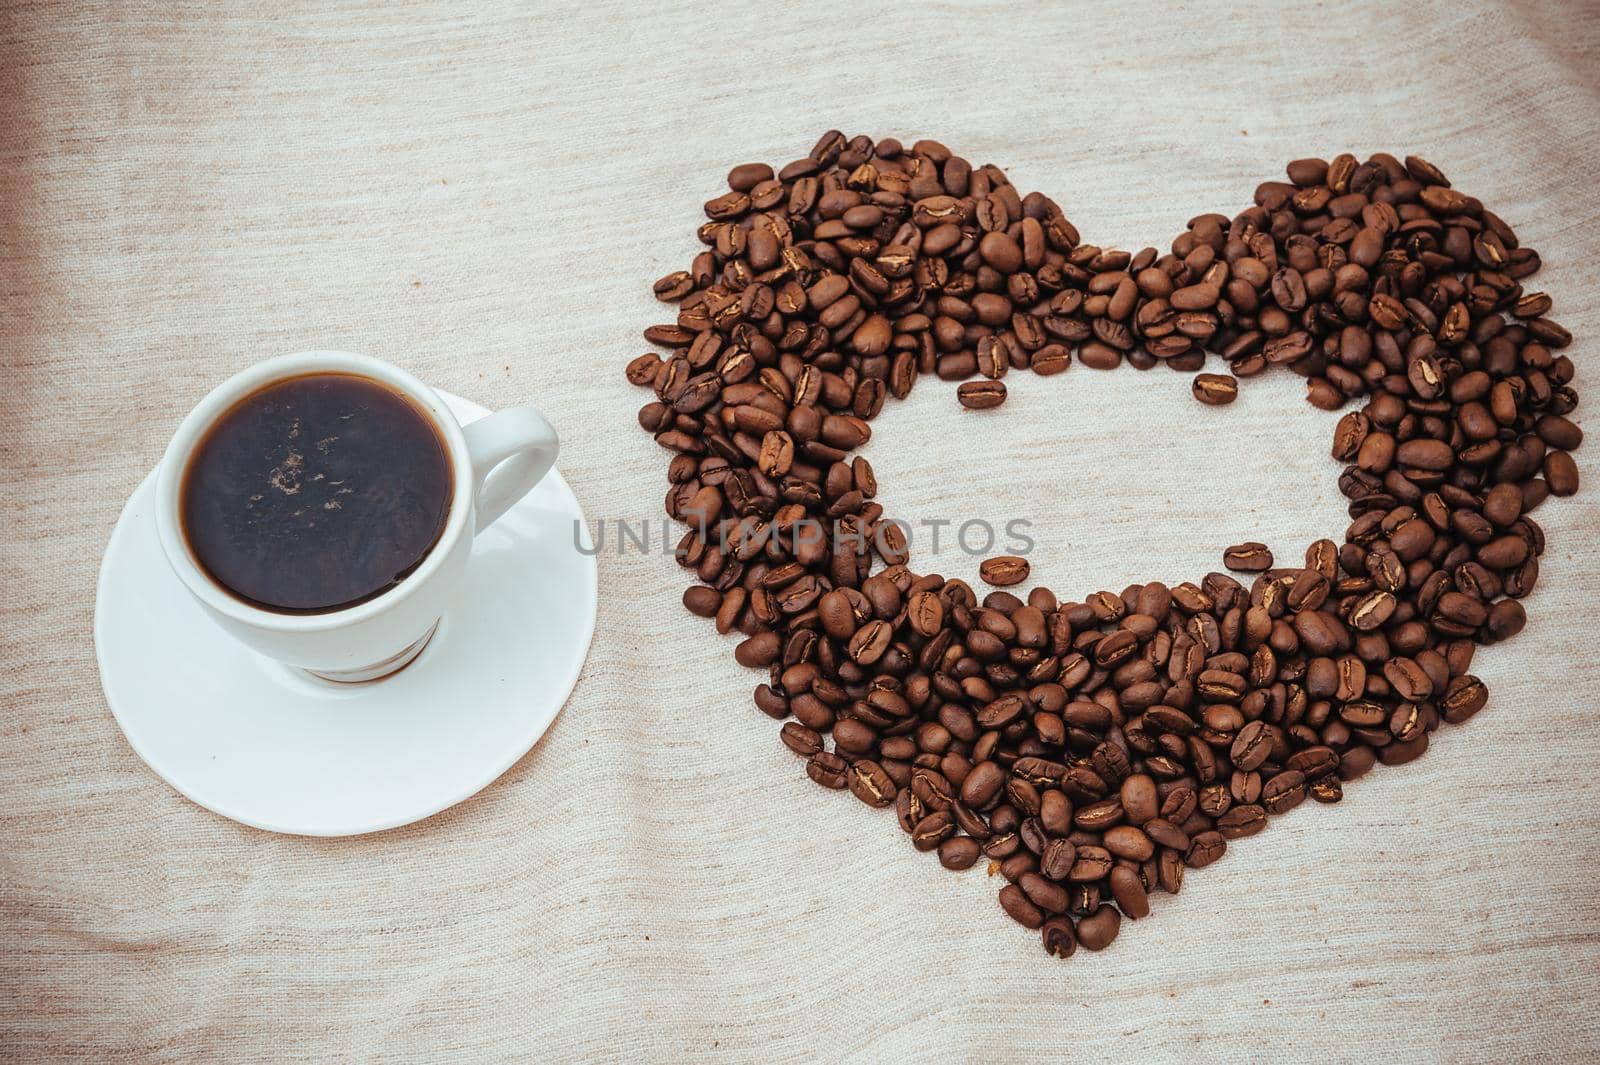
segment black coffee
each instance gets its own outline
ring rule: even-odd
[[[196,449],[185,475],[180,502],[183,531],[202,568],[222,587],[257,606],[284,613],[328,613],[376,597],[402,579],[424,559],[442,534],[454,490],[449,460],[433,422],[406,397],[367,377],[327,372],[275,382],[242,399],[217,420]]]

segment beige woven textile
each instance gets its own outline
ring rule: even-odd
[[[488,406],[537,401],[565,438],[561,466],[593,521],[659,517],[665,458],[633,422],[645,395],[622,380],[643,326],[666,318],[648,284],[691,258],[701,207],[733,163],[802,156],[823,129],[938,139],[1056,197],[1090,242],[1164,246],[1194,213],[1238,210],[1290,157],[1346,150],[1420,151],[1541,251],[1556,318],[1576,333],[1581,425],[1600,393],[1600,18],[1593,4],[1441,2],[1174,6],[910,3],[548,5],[0,3],[0,1060],[170,1061],[1594,1061],[1600,1054],[1600,443],[1578,453],[1586,490],[1538,511],[1551,544],[1524,634],[1478,656],[1491,706],[1411,766],[1373,772],[1335,809],[1307,805],[1190,880],[1104,953],[1055,962],[1001,912],[982,869],[954,875],[913,850],[889,814],[813,786],[748,697],[758,678],[678,602],[685,578],[661,552],[601,555],[599,629],[578,689],[544,741],[484,793],[424,823],[371,837],[328,841],[274,836],[224,821],[173,793],[128,748],[101,697],[90,631],[97,563],[118,512],[184,412],[220,378],[262,357],[313,347],[368,351]],[[1327,449],[1334,417],[1306,407],[1290,374],[1254,379],[1226,410],[1194,404],[1184,375],[1074,369],[1060,378],[1016,380],[1003,410],[974,415],[933,379],[883,415],[870,449],[890,512],[906,519],[1031,519],[1035,576],[1069,598],[1143,579],[1198,580],[1237,539],[1263,539],[1287,558],[1346,523]],[[974,580],[977,567],[947,537],[937,556],[918,539],[914,565]]]

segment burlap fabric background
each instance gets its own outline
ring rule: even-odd
[[[602,0],[572,7],[361,4],[244,7],[6,3],[0,22],[0,485],[0,700],[0,1058],[111,1060],[1052,1060],[1593,1061],[1600,1038],[1599,606],[1600,444],[1579,453],[1586,491],[1538,511],[1551,545],[1523,635],[1478,657],[1492,704],[1414,765],[1372,773],[1335,809],[1308,806],[1235,848],[1103,953],[1055,963],[999,910],[982,869],[956,876],[912,849],[888,815],[812,785],[748,698],[758,678],[678,602],[685,578],[661,553],[601,557],[599,630],[577,693],[541,744],[485,793],[426,823],[369,838],[318,841],[273,836],[224,821],[178,797],[130,752],[101,698],[90,634],[96,566],[116,515],[184,412],[218,379],[262,357],[315,346],[367,351],[486,405],[536,400],[565,437],[562,467],[593,520],[658,516],[665,457],[633,423],[644,396],[621,378],[644,325],[664,318],[648,283],[692,257],[700,207],[734,162],[796,158],[824,130],[935,137],[1056,197],[1091,242],[1164,246],[1193,213],[1236,210],[1292,156],[1384,149],[1425,153],[1541,250],[1556,317],[1575,333],[1583,413],[1599,401],[1600,31],[1592,5],[1435,3],[1159,8],[956,4],[632,5]],[[1059,379],[1017,379],[1002,411],[972,415],[932,379],[882,417],[870,450],[891,512],[906,518],[1032,519],[1035,575],[1068,597],[1141,579],[1199,579],[1232,541],[1259,537],[1287,557],[1346,523],[1326,449],[1334,418],[1301,404],[1298,378],[1258,378],[1224,411],[1194,404],[1186,375],[1074,369]],[[977,563],[946,546],[916,564],[972,579]]]

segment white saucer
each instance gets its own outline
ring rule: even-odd
[[[146,478],[126,505],[107,547],[99,576],[95,620],[96,651],[106,700],[135,752],[168,783],[199,805],[239,822],[271,831],[320,836],[350,835],[392,828],[427,817],[475,794],[513,765],[547,730],[576,682],[593,635],[597,604],[596,564],[580,505],[559,472],[552,470],[535,489],[476,539],[458,602],[416,661],[394,677],[369,685],[334,685],[308,677],[244,648],[207,618],[170,568],[160,548],[153,513],[155,474]],[[463,424],[489,413],[474,402],[439,393]],[[574,545],[575,527],[586,551]]]

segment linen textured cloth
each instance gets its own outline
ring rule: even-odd
[[[906,140],[929,135],[1054,197],[1090,243],[1163,249],[1196,213],[1236,213],[1292,157],[1383,150],[1424,154],[1541,252],[1555,318],[1574,332],[1580,425],[1600,398],[1600,24],[1593,4],[1440,2],[1270,5],[656,4],[34,4],[0,5],[0,960],[0,1059],[112,1061],[1206,1061],[1594,1061],[1600,1052],[1600,635],[1600,444],[1577,452],[1585,489],[1536,512],[1550,543],[1524,634],[1477,656],[1491,704],[1410,766],[1374,770],[1334,809],[1309,804],[1163,897],[1106,952],[1058,962],[1002,913],[983,868],[955,875],[912,849],[889,814],[813,785],[749,697],[760,677],[678,602],[687,577],[660,548],[601,554],[599,628],[576,694],[539,746],[482,794],[421,824],[364,838],[277,837],[223,820],[176,795],[128,747],[101,697],[91,633],[97,565],[118,512],[188,409],[221,378],[264,357],[313,347],[366,351],[490,407],[535,401],[563,435],[561,466],[593,522],[659,520],[666,458],[633,421],[648,396],[621,376],[646,324],[670,320],[649,283],[693,257],[701,208],[734,163],[796,159],[828,128]],[[1348,523],[1328,448],[1335,417],[1303,404],[1303,381],[1281,371],[1246,381],[1233,407],[1200,407],[1184,374],[1074,368],[1049,380],[1014,374],[1004,409],[963,412],[950,385],[929,379],[877,421],[869,454],[889,513],[908,520],[1031,520],[1033,577],[1069,599],[1147,579],[1198,580],[1240,539],[1265,540],[1285,561]],[[946,536],[939,552],[915,538],[913,567],[975,580],[977,563]]]

